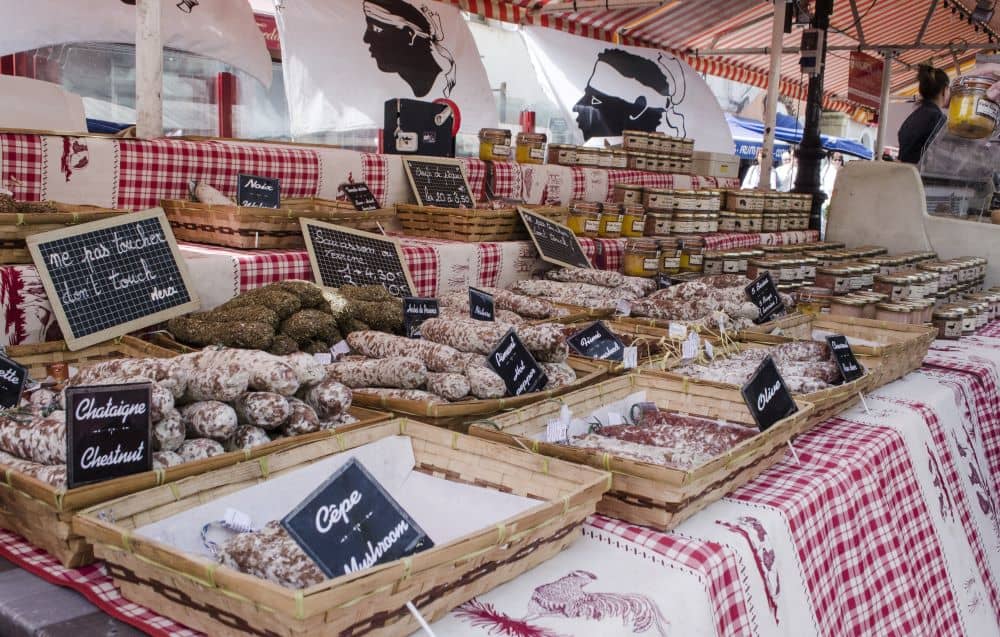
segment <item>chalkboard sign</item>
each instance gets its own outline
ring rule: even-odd
[[[282,526],[329,578],[357,572],[432,548],[434,544],[416,523],[374,478],[357,459],[352,458],[280,521]]]
[[[439,302],[435,299],[411,297],[405,297],[403,300],[403,307],[404,329],[407,336],[411,338],[416,338],[420,336],[420,327],[425,320],[439,316]]]
[[[168,222],[161,208],[28,236],[27,244],[69,349],[77,350],[198,309],[199,303]]]
[[[798,409],[775,363],[771,357],[767,356],[758,367],[748,382],[741,390],[744,399],[760,430],[765,431],[777,422],[797,412]]]
[[[768,322],[775,314],[784,313],[784,305],[769,273],[766,272],[746,287],[746,293],[751,301],[756,305],[759,311],[759,317],[754,321],[758,324]]]
[[[488,358],[488,364],[504,381],[509,395],[518,396],[527,393],[539,391],[547,384],[547,376],[512,328],[501,340]]]
[[[346,285],[383,285],[392,295],[400,298],[414,296],[414,288],[401,247],[396,240],[383,236],[309,219],[301,218],[300,221],[315,280],[324,287],[337,288]]]
[[[469,287],[470,318],[482,321],[495,321],[495,308],[494,299],[492,295],[480,290]]]
[[[577,353],[586,358],[622,362],[624,358],[624,345],[620,338],[605,325],[601,320],[567,338],[567,344]]]
[[[425,157],[415,158],[403,157],[402,161],[412,189],[419,204],[423,206],[433,206],[449,208],[473,208],[475,204],[471,190],[465,176],[461,162],[457,160],[430,158]]]
[[[28,377],[28,370],[19,364],[5,356],[0,355],[0,408],[6,409],[15,407],[19,405]]]
[[[573,231],[568,227],[519,207],[520,215],[542,259],[546,262],[565,267],[592,268],[591,264],[579,243]]]
[[[340,188],[358,211],[373,211],[378,209],[379,205],[377,200],[363,181],[356,183],[346,183],[341,185]]]
[[[263,208],[280,208],[280,180],[276,178],[269,178],[251,175],[240,174],[238,177],[237,198],[238,205],[242,207]]]
[[[151,430],[151,383],[134,383],[132,384],[69,387],[65,390],[67,446],[67,481],[70,488],[152,470]]]
[[[854,355],[851,347],[846,337],[841,335],[825,337],[830,349],[834,360],[843,377],[845,382],[850,382],[862,377],[865,371]]]

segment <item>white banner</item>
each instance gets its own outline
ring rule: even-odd
[[[722,110],[707,84],[689,65],[668,53],[653,49],[616,45],[540,27],[524,27],[523,32],[525,41],[541,82],[563,110],[578,143],[595,138],[620,138],[623,130],[662,131],[672,136],[694,138],[696,150],[734,154],[734,143]]]
[[[7,27],[0,41],[0,56],[60,44],[79,42],[135,43],[136,13],[134,0],[0,0],[0,15],[4,16]],[[161,30],[164,46],[213,58],[249,73],[269,87],[272,75],[271,61],[263,36],[254,19],[250,5],[244,0],[162,0]]]
[[[384,101],[400,97],[430,102],[443,97],[454,101],[460,110],[462,130],[476,132],[483,127],[497,127],[496,108],[487,75],[469,29],[457,8],[430,0],[290,0],[277,13],[282,49],[283,70],[293,137],[318,132],[384,127]]]

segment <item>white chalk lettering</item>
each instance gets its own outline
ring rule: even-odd
[[[772,387],[765,388],[763,392],[758,397],[757,403],[758,411],[763,411],[780,388],[780,381],[776,381]]]
[[[349,564],[344,564],[344,573],[348,574],[372,567],[380,560],[382,556],[388,552],[410,528],[409,524],[404,520],[398,523],[388,534],[374,545],[369,540],[367,543],[367,550],[360,564],[357,561],[356,557],[352,556]]]
[[[140,442],[139,447],[132,451],[123,451],[120,444],[112,451],[102,454],[100,446],[96,446],[88,447],[81,456],[80,465],[81,469],[87,469],[117,465],[142,461],[144,454],[144,442]]]
[[[123,401],[115,402],[112,397],[108,397],[106,404],[98,407],[96,401],[93,397],[86,397],[78,403],[75,412],[75,419],[83,421],[110,418],[120,418],[123,425],[128,418],[134,415],[144,415],[147,411],[147,406],[144,402],[134,403]]]
[[[338,504],[320,506],[316,513],[315,526],[318,533],[325,533],[329,532],[333,525],[339,522],[350,523],[348,513],[361,501],[362,497],[358,491],[354,489],[348,497],[344,499]]]

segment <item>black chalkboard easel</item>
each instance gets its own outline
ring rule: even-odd
[[[518,207],[519,213],[542,259],[547,262],[564,267],[592,268],[591,264],[579,243],[574,232],[566,226],[536,214],[524,208]]]
[[[402,161],[412,189],[419,205],[449,208],[475,208],[475,202],[463,169],[463,165],[459,160],[422,157],[403,157]]]
[[[346,285],[382,285],[394,296],[401,298],[415,296],[415,290],[402,249],[396,240],[388,237],[310,219],[299,218],[315,280],[323,287],[336,288]]]

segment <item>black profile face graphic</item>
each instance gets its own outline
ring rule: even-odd
[[[605,49],[598,57],[583,96],[572,109],[577,115],[577,123],[585,138],[621,136],[624,130],[657,131],[665,122],[672,135],[686,137],[684,116],[674,108],[684,100],[685,87],[682,67],[675,58],[664,59],[661,54],[656,62],[618,49]]]
[[[450,51],[443,46],[444,36],[440,16],[425,5],[417,8],[403,0],[365,0],[362,7],[366,18],[366,27],[363,42],[369,46],[369,51],[381,72],[398,74],[411,88],[415,97],[426,97],[438,81],[440,74],[445,73],[446,83],[442,93],[448,97],[455,85],[455,63]]]

